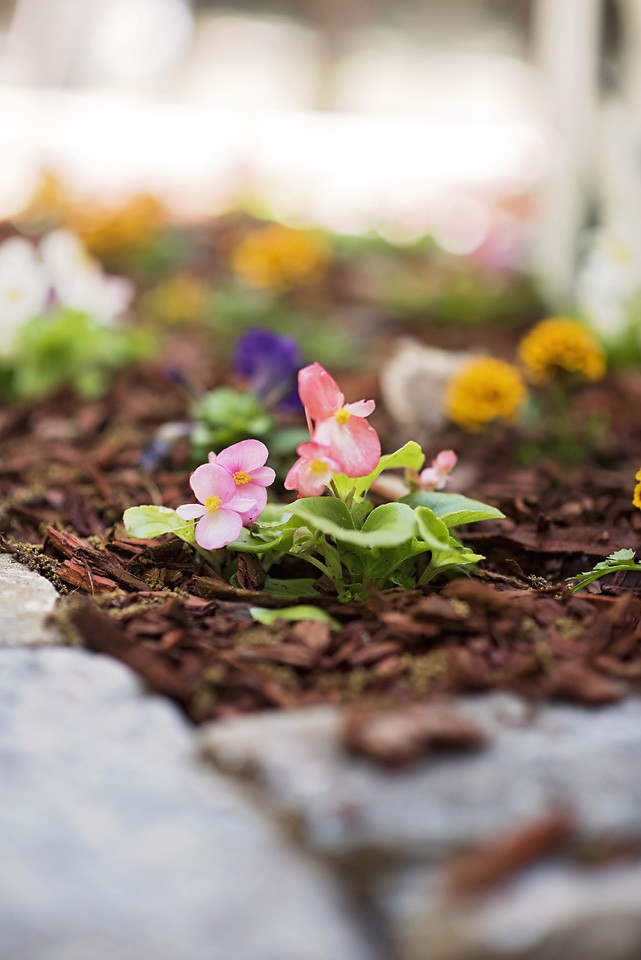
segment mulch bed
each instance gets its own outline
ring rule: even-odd
[[[120,522],[124,508],[141,503],[176,505],[189,499],[184,447],[176,447],[169,462],[152,475],[140,471],[140,454],[157,425],[186,416],[188,399],[157,365],[121,374],[106,399],[84,403],[63,392],[38,404],[0,408],[0,546],[48,576],[67,597],[57,614],[70,640],[125,662],[154,690],[173,698],[195,722],[265,709],[289,709],[321,703],[349,704],[352,747],[361,750],[364,740],[357,712],[370,703],[409,711],[443,693],[508,689],[535,700],[558,698],[584,704],[607,704],[641,688],[641,597],[637,575],[607,579],[572,597],[562,581],[623,546],[637,547],[641,516],[630,504],[635,472],[641,464],[641,379],[628,373],[611,377],[606,384],[584,389],[575,399],[580,412],[607,413],[611,425],[581,464],[570,468],[543,456],[528,468],[515,464],[515,435],[503,432],[492,440],[450,435],[439,446],[453,445],[462,459],[458,473],[463,492],[501,507],[508,520],[470,527],[463,540],[488,558],[475,574],[421,590],[373,594],[366,603],[341,605],[329,595],[318,602],[343,623],[339,632],[320,622],[262,626],[250,619],[249,606],[290,605],[260,591],[260,578],[250,559],[243,558],[238,572],[242,590],[233,589],[178,541],[141,542],[127,537]]]

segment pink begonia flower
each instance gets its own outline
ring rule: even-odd
[[[195,530],[195,539],[200,546],[208,550],[221,548],[233,542],[239,535],[243,526],[243,516],[255,507],[255,499],[239,492],[230,474],[220,465],[208,463],[200,466],[190,476],[190,485],[200,503],[194,504],[185,504],[178,507],[176,511],[181,518],[187,520],[198,519]]]
[[[432,462],[431,466],[423,470],[419,475],[420,487],[423,490],[440,490],[444,489],[449,479],[449,475],[457,464],[458,458],[454,451],[450,450],[445,450],[440,452]]]
[[[381,447],[377,432],[364,420],[375,410],[375,403],[372,399],[345,404],[345,397],[330,374],[317,362],[300,369],[298,376],[299,394],[309,422],[314,421],[312,441],[328,450],[328,456],[339,464],[341,470],[347,477],[362,477],[374,470],[381,456]]]
[[[246,498],[252,498],[254,502],[252,507],[243,514],[244,523],[253,522],[265,508],[267,501],[266,487],[273,483],[276,471],[265,465],[269,452],[265,444],[255,439],[248,439],[229,446],[217,454],[210,452],[209,463],[222,467],[232,478],[239,494]]]
[[[299,490],[299,497],[320,496],[325,488],[330,482],[334,473],[339,472],[341,468],[337,462],[328,455],[327,449],[313,442],[301,444],[297,449],[299,458],[290,469],[284,482],[285,490]]]

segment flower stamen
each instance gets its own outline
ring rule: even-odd
[[[233,480],[236,485],[243,485],[251,482],[252,478],[248,472],[244,471],[236,471],[233,475]]]
[[[221,498],[214,495],[206,497],[204,504],[207,513],[212,514],[216,512],[222,502]]]
[[[335,418],[338,423],[342,425],[347,423],[351,417],[351,413],[343,407],[336,412]]]

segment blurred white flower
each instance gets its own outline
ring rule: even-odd
[[[627,224],[619,224],[615,226],[600,229],[592,234],[591,241],[577,277],[575,295],[576,302],[581,312],[597,334],[607,342],[614,342],[624,334],[632,320],[632,307],[641,294],[641,231]]]
[[[66,229],[57,229],[44,236],[40,243],[40,251],[45,272],[58,303],[65,307],[86,313],[104,322],[110,322],[125,312],[131,302],[134,291],[133,283],[124,278],[107,276],[98,262],[91,257],[78,237]]]
[[[0,356],[5,356],[11,353],[18,332],[25,322],[43,312],[46,306],[49,286],[35,247],[23,237],[11,237],[0,244]]]

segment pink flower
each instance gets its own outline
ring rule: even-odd
[[[299,496],[320,496],[326,486],[330,483],[333,473],[340,472],[340,465],[328,455],[327,449],[314,442],[309,442],[299,446],[297,450],[299,458],[290,469],[284,482],[285,490],[299,490]]]
[[[312,440],[315,444],[327,448],[329,458],[337,462],[341,471],[349,477],[360,477],[369,474],[377,465],[382,452],[377,432],[364,420],[375,410],[375,403],[372,399],[345,404],[345,398],[335,381],[320,364],[314,363],[301,369],[298,375],[299,393],[309,422],[314,421]]]
[[[200,503],[194,504],[185,504],[178,507],[176,512],[184,520],[198,519],[195,530],[195,539],[200,546],[209,550],[221,548],[233,542],[238,536],[243,526],[243,516],[254,509],[256,505],[255,499],[238,491],[233,479],[227,471],[216,463],[210,463],[198,466],[190,478],[190,485]]]
[[[419,474],[420,488],[424,490],[440,490],[444,489],[449,479],[449,475],[457,464],[458,458],[454,451],[450,450],[445,450],[440,452],[432,462],[431,467],[426,468]]]
[[[274,470],[264,465],[268,456],[268,449],[264,443],[255,439],[248,439],[234,444],[224,449],[219,454],[209,453],[209,463],[223,468],[232,479],[239,494],[254,501],[253,506],[242,515],[244,523],[253,522],[264,509],[267,501],[266,487],[273,483],[275,476]]]

